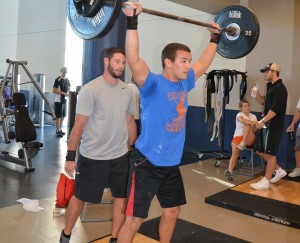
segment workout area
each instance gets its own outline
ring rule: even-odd
[[[0,223],[1,242],[44,243],[172,243],[225,242],[298,243],[300,238],[300,111],[299,54],[300,0],[267,0],[261,1],[239,0],[208,1],[162,0],[80,0],[22,1],[1,1],[0,32]]]

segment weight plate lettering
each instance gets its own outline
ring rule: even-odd
[[[76,35],[83,39],[87,40],[94,39],[102,37],[110,31],[114,24],[114,23],[118,16],[120,12],[122,4],[122,0],[102,0],[101,7],[98,11],[94,11],[96,12],[95,16],[91,17],[85,17],[79,14],[78,13],[74,4],[73,0],[67,0],[67,14],[70,25]]]
[[[222,56],[226,58],[233,59],[241,58],[245,56],[252,51],[256,44],[258,40],[260,32],[260,28],[258,20],[255,14],[249,9],[243,6],[239,5],[233,5],[225,8],[215,17],[215,22],[219,24],[222,27],[228,28],[229,27],[233,27],[237,30],[236,34],[232,36],[224,31],[221,32],[221,39],[218,45],[217,52]]]

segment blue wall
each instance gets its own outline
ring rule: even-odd
[[[114,23],[114,25],[107,35],[99,39],[91,40],[85,40],[84,43],[83,66],[82,75],[82,86],[102,74],[104,70],[103,57],[103,50],[110,47],[118,47],[123,49],[125,48],[126,26],[126,18],[124,14],[120,14]],[[124,80],[124,75],[123,73],[121,80]]]
[[[218,144],[218,140],[216,137],[212,142],[210,141],[211,135],[208,131],[208,126],[205,122],[205,110],[203,107],[199,107],[189,106],[187,114],[187,125],[185,146],[190,149],[196,152],[215,151],[221,151],[222,149]],[[294,144],[289,141],[287,136],[284,131],[282,138],[278,154],[278,162],[280,166],[286,169],[291,169],[295,167]],[[238,111],[236,110],[225,110],[225,117],[224,150],[229,157],[231,153],[231,142],[232,138],[235,128],[235,118]],[[284,130],[291,123],[293,116],[291,115],[286,115]],[[259,118],[261,114],[257,112],[252,112]]]

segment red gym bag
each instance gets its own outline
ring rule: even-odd
[[[76,181],[72,178],[67,177],[64,173],[61,173],[59,179],[57,186],[56,193],[56,207],[67,207],[72,196],[73,196],[74,192],[74,181]]]

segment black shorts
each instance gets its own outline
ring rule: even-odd
[[[67,117],[66,116],[66,102],[61,102],[63,103],[58,102],[55,102],[55,114],[57,118]]]
[[[118,158],[110,160],[95,160],[89,159],[79,154],[77,163],[77,167],[76,171],[80,173],[75,175],[75,190],[74,195],[79,199],[85,202],[96,203],[101,202],[103,191],[106,185],[110,185],[111,192],[113,197],[118,198],[126,198],[126,189],[128,177],[128,152],[126,154]]]
[[[281,140],[282,135],[282,131],[279,131],[275,129],[271,129],[268,127],[264,127],[261,132],[262,132],[262,138],[263,136],[262,143],[262,147],[258,151],[275,156],[276,156],[278,151]]]
[[[151,202],[155,195],[156,195],[162,208],[168,208],[175,207],[186,204],[186,201],[184,187],[180,171],[178,166],[170,166],[166,167],[156,166],[150,163],[145,156],[136,149],[134,149],[130,155],[130,172],[127,190],[127,200],[126,215],[142,218],[147,218]]]

